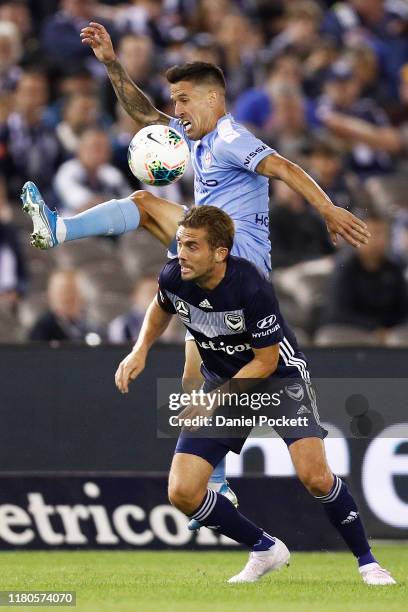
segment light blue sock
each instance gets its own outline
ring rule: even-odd
[[[76,240],[82,238],[93,236],[104,236],[119,235],[137,228],[140,222],[140,213],[135,203],[129,198],[118,199],[114,199],[93,207],[88,210],[70,218],[63,218],[59,217],[57,224],[57,237],[60,242]],[[66,235],[61,237],[61,231],[58,225],[61,221],[65,225]]]
[[[214,483],[223,483],[226,481],[226,477],[225,458],[223,458],[217,465],[214,469],[214,470],[210,478],[209,482]]]

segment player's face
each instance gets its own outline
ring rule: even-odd
[[[212,249],[208,242],[206,231],[204,228],[197,229],[185,228],[182,225],[177,232],[177,247],[178,257],[181,268],[181,274],[182,280],[194,280],[197,282],[209,280],[214,275],[219,259],[218,249]]]
[[[175,105],[175,115],[182,120],[186,133],[191,140],[198,140],[214,129],[218,119],[223,113],[222,107],[223,103],[220,92],[208,85],[185,81],[181,81],[170,86],[170,90],[171,98]]]

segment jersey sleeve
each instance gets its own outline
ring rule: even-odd
[[[232,166],[254,172],[259,162],[269,155],[276,153],[276,151],[257,138],[248,130],[242,126],[234,124],[229,120],[224,120],[218,129],[220,146],[217,147],[217,158],[218,162],[227,166]]]
[[[253,348],[262,348],[274,345],[283,340],[283,325],[277,299],[273,287],[270,283],[265,282],[262,287],[258,289],[256,293],[249,296],[247,305],[244,309],[245,323],[250,339],[250,343]]]
[[[167,295],[165,288],[164,288],[166,276],[166,265],[161,272],[159,276],[158,281],[157,301],[160,307],[165,311],[170,314],[177,314],[173,304]]]
[[[179,119],[175,118],[171,118],[169,122],[169,127],[172,128],[182,135],[188,146],[190,151],[191,151],[192,143],[191,139],[188,137],[182,124]]]

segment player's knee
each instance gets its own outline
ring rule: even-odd
[[[147,208],[149,200],[153,197],[148,191],[144,190],[138,190],[131,194],[130,199],[134,202],[138,209],[141,217],[141,225],[143,225],[143,221],[148,217],[148,210]]]
[[[200,505],[203,496],[196,488],[189,485],[188,483],[180,481],[173,482],[169,482],[168,495],[170,503],[185,514],[190,514]]]
[[[314,469],[312,470],[306,470],[297,474],[302,483],[310,493],[314,496],[322,496],[328,494],[332,486],[333,482],[333,476],[330,470],[318,470]]]
[[[148,199],[149,195],[151,195],[148,191],[144,190],[138,190],[134,192],[133,192],[130,197],[137,204],[143,206],[146,202]]]

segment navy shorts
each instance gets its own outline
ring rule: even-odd
[[[293,419],[302,415],[307,424],[301,427],[297,426],[273,427],[275,431],[284,441],[288,446],[300,439],[315,437],[323,439],[327,436],[328,431],[321,426],[316,404],[316,397],[312,385],[297,378],[292,381],[285,380],[282,389],[282,398],[279,408],[273,414],[277,417],[284,415],[289,419]],[[201,428],[198,434],[183,430],[178,439],[174,453],[184,453],[196,455],[203,458],[215,467],[225,456],[230,451],[239,454],[252,429],[250,426],[242,427],[234,429],[232,436],[227,435],[231,430],[223,429],[214,433],[214,428]],[[203,386],[203,391],[208,392],[220,385],[221,380],[215,384],[207,380]],[[225,430],[226,436],[222,436]]]

